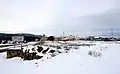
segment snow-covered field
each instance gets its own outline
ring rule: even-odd
[[[94,42],[82,41],[78,42],[77,41],[73,42],[68,42],[64,44],[64,42],[60,42],[59,44],[55,43],[51,43],[47,42],[44,47],[47,45],[54,45],[67,44],[71,45],[71,43],[74,44],[78,43],[79,44],[96,44],[92,46],[85,46],[83,45],[79,46],[79,49],[75,49],[73,48],[67,53],[63,53],[51,58],[47,59],[45,58],[38,60],[27,61],[23,61],[19,58],[5,59],[6,57],[6,53],[0,53],[0,74],[120,74],[120,58],[119,60],[120,54],[120,42]],[[94,55],[88,55],[89,51],[94,52],[95,52]],[[99,52],[101,55],[97,57],[93,56],[95,55],[97,55],[95,54]],[[49,55],[46,55],[46,57],[49,57]],[[56,48],[51,48],[54,49]]]

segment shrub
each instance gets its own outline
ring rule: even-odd
[[[54,41],[55,37],[54,36],[50,36],[46,39],[49,41]]]

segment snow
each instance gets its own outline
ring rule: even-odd
[[[0,66],[1,74],[120,74],[120,58],[119,60],[120,54],[120,45],[118,41],[118,43],[114,42],[91,42],[97,45],[93,46],[89,46],[91,47],[85,46],[80,46],[79,49],[75,50],[75,49],[70,50],[69,53],[63,53],[49,59],[45,59],[45,58],[39,60],[27,61],[23,61],[19,58],[5,59],[5,54],[7,53],[0,53]],[[98,57],[95,57],[88,55],[88,51],[91,51],[89,50],[94,51],[92,50],[102,53],[102,56]],[[80,42],[83,43],[92,43],[90,42]],[[50,55],[48,54],[45,56],[47,57]]]

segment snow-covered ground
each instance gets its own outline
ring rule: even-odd
[[[68,52],[70,53],[63,53],[56,56],[52,58],[48,59],[44,58],[39,60],[25,61],[23,61],[19,58],[5,59],[6,55],[6,53],[0,53],[0,74],[120,74],[120,58],[119,60],[120,54],[120,42],[90,42],[86,41],[84,42],[80,41],[82,42],[67,42],[70,43],[89,44],[95,44],[97,45],[89,46],[79,46],[79,49],[72,49]],[[88,53],[89,51],[93,51],[101,53],[101,56],[97,57],[92,56],[88,55]],[[55,45],[58,43],[48,43],[50,42],[46,43],[49,44]],[[47,57],[50,55],[46,55]]]

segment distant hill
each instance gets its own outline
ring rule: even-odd
[[[41,39],[42,35],[37,35],[25,33],[21,33],[13,34],[1,33],[0,34],[0,43],[2,40],[6,40],[6,41],[10,40],[11,41],[12,40],[12,36],[24,36],[24,40],[28,42],[33,41],[35,41],[37,39]]]

